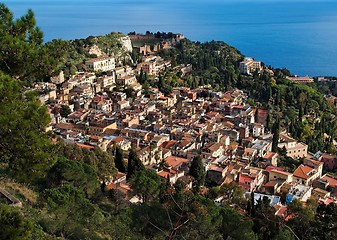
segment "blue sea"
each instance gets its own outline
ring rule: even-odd
[[[324,75],[337,76],[337,1],[299,0],[174,0],[167,1],[155,0],[27,0],[2,0],[14,13],[16,17],[21,17],[30,7],[35,13],[37,24],[44,32],[46,42],[56,38],[68,39],[85,38],[91,35],[100,35],[112,32],[120,32],[127,33],[133,31],[144,33],[148,30],[154,32],[161,31],[183,33],[188,38],[195,41],[221,40],[239,49],[244,55],[252,57],[274,67],[288,68],[293,74],[315,76]]]

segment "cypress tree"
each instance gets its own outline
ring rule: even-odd
[[[259,110],[257,107],[254,115],[255,124],[256,123],[260,122],[259,121]]]
[[[270,127],[270,122],[271,120],[270,113],[268,113],[266,121],[266,127],[269,131]]]
[[[274,124],[273,129],[272,133],[273,132],[272,146],[272,150],[273,152],[277,152],[278,150],[278,144],[279,138],[280,122],[278,118],[277,118],[275,123]]]
[[[126,164],[124,160],[124,153],[122,149],[118,147],[116,148],[115,161],[115,166],[118,170],[119,172],[126,173]]]
[[[144,167],[135,150],[132,148],[129,153],[128,162],[128,163],[127,179],[130,179],[135,173],[139,171],[144,170]]]
[[[204,184],[206,175],[205,169],[203,165],[202,160],[200,156],[195,156],[191,164],[190,170],[190,174],[195,180],[195,187],[197,191],[203,184]]]

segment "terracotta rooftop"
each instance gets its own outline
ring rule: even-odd
[[[173,145],[177,143],[177,141],[175,140],[169,140],[171,141],[166,141],[162,144],[162,148],[170,149]]]
[[[110,190],[113,189],[117,189],[121,191],[125,194],[128,194],[129,191],[133,191],[132,190],[129,184],[120,183],[118,184],[112,183],[110,184],[106,187]]]
[[[174,156],[170,156],[168,157],[167,157],[165,161],[166,161],[166,164],[170,167],[178,167],[182,164],[184,163],[188,163],[189,161],[188,159]]]
[[[214,152],[218,150],[221,146],[221,144],[217,143],[213,144],[208,148],[211,152]]]
[[[314,169],[308,166],[306,166],[301,164],[296,170],[295,170],[293,175],[296,177],[298,177],[304,179],[308,179],[312,176],[309,175],[310,172],[314,170]]]
[[[225,169],[221,167],[217,166],[213,164],[211,164],[208,169],[209,170],[219,172],[223,172]]]
[[[278,153],[270,151],[264,156],[264,159],[270,159],[276,155]]]
[[[284,171],[284,169],[279,167],[273,166],[269,166],[264,170],[268,172],[269,172],[274,169],[281,171]]]
[[[292,174],[286,171],[276,170],[278,169],[274,169],[269,172],[273,172],[286,175],[292,175]]]
[[[116,179],[119,179],[126,176],[126,174],[121,172],[118,172],[117,175]]]
[[[286,213],[287,209],[287,207],[285,206],[281,206],[279,210],[276,211],[275,215],[279,216],[280,217],[284,217]]]
[[[329,185],[329,186],[334,187],[336,187],[337,185],[337,179],[332,177],[333,176],[325,175],[321,178],[324,180],[328,181]]]
[[[76,143],[76,145],[82,148],[90,149],[94,149],[94,147],[89,145],[78,143]]]

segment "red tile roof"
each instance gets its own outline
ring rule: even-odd
[[[188,163],[189,161],[188,159],[184,158],[182,158],[174,156],[170,156],[165,159],[167,160],[165,160],[167,165],[171,167],[178,167],[184,163]]]
[[[94,149],[94,147],[89,145],[78,143],[76,143],[76,145],[82,148],[90,149]]]
[[[281,171],[284,171],[284,169],[280,167],[273,166],[269,166],[264,170],[268,172],[269,172],[274,169]]]
[[[304,179],[309,179],[310,177],[309,173],[313,170],[314,170],[314,169],[308,166],[303,165],[301,164],[295,171],[293,175],[296,177]]]
[[[270,159],[276,155],[278,153],[270,151],[264,156],[264,159]]]
[[[125,140],[123,137],[119,136],[114,139],[112,140],[116,143],[119,143]]]
[[[336,187],[337,185],[337,179],[332,177],[328,175],[326,175],[322,177],[322,179],[327,181],[329,182],[329,186],[334,187]]]

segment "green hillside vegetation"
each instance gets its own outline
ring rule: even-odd
[[[173,66],[180,64],[192,64],[193,68],[193,72],[185,77],[183,77],[186,86],[193,88],[209,84],[216,90],[223,90],[233,88],[238,81],[240,73],[237,66],[239,59],[240,61],[243,57],[239,51],[223,42],[219,41],[214,41],[203,43],[197,42],[193,42],[187,39],[182,39],[173,49],[163,50],[159,53],[163,58],[171,60]]]
[[[116,59],[116,64],[132,64],[132,60],[129,52],[124,49],[120,40],[121,37],[126,36],[121,33],[111,33],[106,35],[100,36],[90,36],[85,39],[78,39],[66,41],[60,39],[54,40],[46,44],[47,45],[53,48],[57,47],[58,48],[64,50],[60,53],[54,52],[60,60],[60,64],[59,69],[64,71],[65,76],[70,76],[68,75],[74,74],[78,71],[87,71],[86,67],[84,63],[87,59],[98,57],[98,55],[94,53],[90,53],[90,49],[98,50],[99,53],[106,56],[114,56]]]

